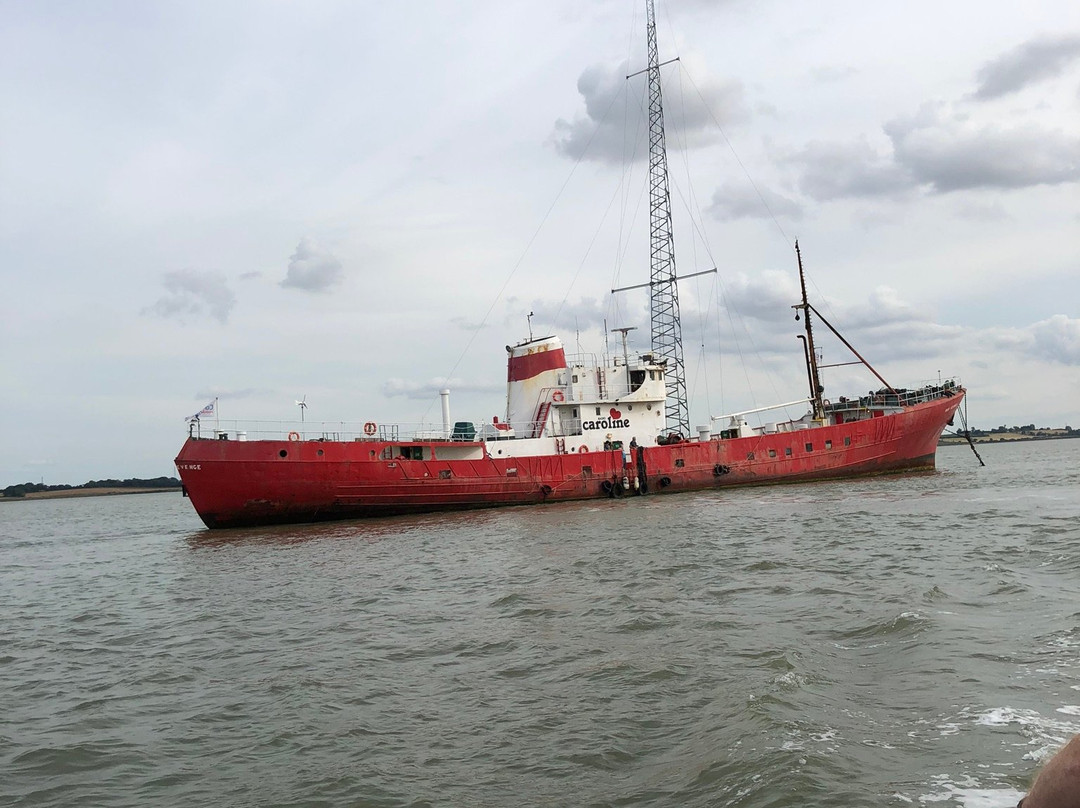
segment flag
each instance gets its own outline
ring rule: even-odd
[[[217,399],[216,398],[209,403],[197,413],[189,417],[185,418],[185,421],[199,420],[203,416],[208,416],[214,414]]]

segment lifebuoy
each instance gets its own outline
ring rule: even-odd
[[[374,422],[369,421],[364,424],[363,430],[366,435],[371,436],[375,434],[377,426]]]
[[[288,433],[288,440],[294,442],[300,440],[300,435],[297,431],[292,431]]]
[[[560,402],[564,401],[564,393],[560,390],[556,390],[552,395],[552,400],[555,402]]]
[[[588,452],[588,447],[585,445],[583,445],[578,448],[578,453],[584,453]]]

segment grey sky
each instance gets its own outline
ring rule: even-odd
[[[647,299],[640,291],[609,297],[610,288],[647,280],[642,78],[624,79],[644,62],[641,0],[376,4],[17,3],[0,0],[0,261],[5,291],[0,306],[6,422],[0,484],[168,474],[185,433],[183,419],[216,395],[224,419],[295,420],[295,400],[307,395],[309,421],[437,421],[437,390],[450,379],[454,420],[486,420],[502,411],[506,344],[534,333],[560,333],[571,351],[603,352],[602,326],[634,325],[631,347],[647,347]],[[980,2],[880,4],[826,0],[804,15],[789,3],[671,1],[658,3],[660,58],[681,60],[663,69],[679,271],[721,270],[681,285],[693,417],[802,395],[803,374],[792,311],[796,236],[823,310],[895,384],[909,385],[955,373],[971,388],[970,415],[976,425],[1080,423],[1080,7],[1064,0],[989,7]],[[874,382],[854,369],[835,369],[825,379],[831,394],[868,389]],[[841,347],[825,344],[828,361],[845,361]]]

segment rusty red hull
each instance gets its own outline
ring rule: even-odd
[[[529,457],[438,460],[439,443],[430,444],[434,460],[379,460],[384,443],[377,441],[233,441],[188,439],[175,461],[190,500],[207,527],[216,528],[330,520],[543,503],[645,493],[651,495],[703,490],[728,486],[807,481],[933,469],[938,439],[963,399],[962,389],[954,396],[911,406],[898,413],[872,419],[791,432],[640,448],[627,467],[621,450]],[[620,486],[625,475],[639,485],[626,491]]]

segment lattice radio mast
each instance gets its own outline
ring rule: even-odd
[[[651,344],[653,352],[667,361],[666,373],[667,397],[666,417],[668,427],[688,437],[690,433],[673,237],[660,72],[653,0],[647,0],[648,85],[649,105],[650,191],[650,300]]]

